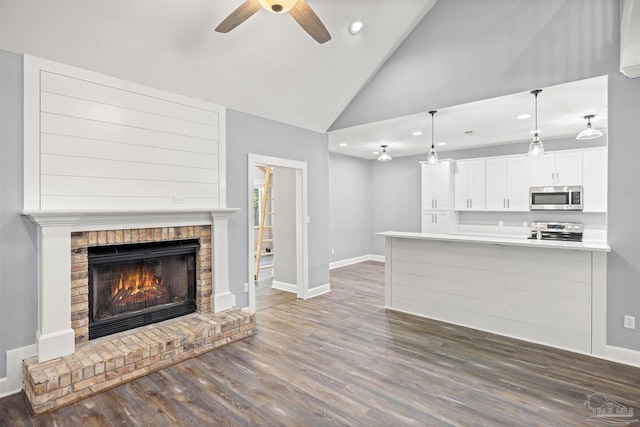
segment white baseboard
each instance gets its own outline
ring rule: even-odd
[[[370,254],[361,256],[333,262],[329,265],[330,269],[342,267],[355,264],[366,261],[377,261],[384,262],[385,258],[383,255],[377,255]]]
[[[613,346],[607,345],[605,351],[605,359],[620,363],[637,367],[640,367],[640,351],[634,350]]]
[[[292,284],[284,282],[273,280],[272,283],[272,288],[275,289],[279,290],[293,293],[297,293],[298,288],[297,285]]]
[[[35,344],[28,346],[8,351],[6,352],[6,368],[7,376],[3,378],[0,378],[0,398],[20,392],[22,388],[22,362],[23,360],[37,355],[37,348]]]
[[[328,293],[331,291],[329,282],[328,284],[323,285],[309,289],[307,298],[311,298],[316,297],[323,294]]]

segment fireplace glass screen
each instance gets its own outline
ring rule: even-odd
[[[112,247],[91,248],[89,254],[90,323],[89,336],[93,338],[163,320],[195,311],[195,256],[198,245],[197,241],[179,241],[137,245],[124,245]]]

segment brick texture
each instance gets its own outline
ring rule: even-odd
[[[23,391],[33,413],[38,414],[72,403],[147,374],[230,343],[255,335],[255,316],[236,309],[219,313],[196,313],[89,341],[76,344],[76,353],[42,363],[37,363],[37,356],[23,361]]]

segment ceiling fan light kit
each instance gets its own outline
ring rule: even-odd
[[[592,127],[590,120],[596,116],[594,115],[588,115],[583,117],[588,121],[586,129],[579,133],[576,137],[576,139],[581,140],[586,140],[598,138],[603,136],[603,133],[599,130]]]
[[[215,30],[216,32],[227,33],[232,30],[252,16],[262,8],[273,13],[283,13],[288,12],[305,31],[321,45],[331,39],[330,34],[320,19],[304,0],[247,0],[242,4],[220,23]]]
[[[532,140],[529,147],[528,155],[535,156],[545,154],[543,144],[539,137],[540,132],[538,128],[537,117],[537,101],[538,95],[543,89],[537,89],[529,92],[534,95],[535,101],[535,128]]]

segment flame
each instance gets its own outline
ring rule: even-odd
[[[156,295],[159,293],[163,294],[167,292],[163,285],[164,281],[162,276],[155,275],[148,266],[142,264],[138,264],[137,268],[131,268],[120,272],[120,277],[116,284],[112,287],[111,294],[112,299],[117,296],[116,301],[120,301],[144,298],[144,295],[138,295],[141,294],[152,293]]]

